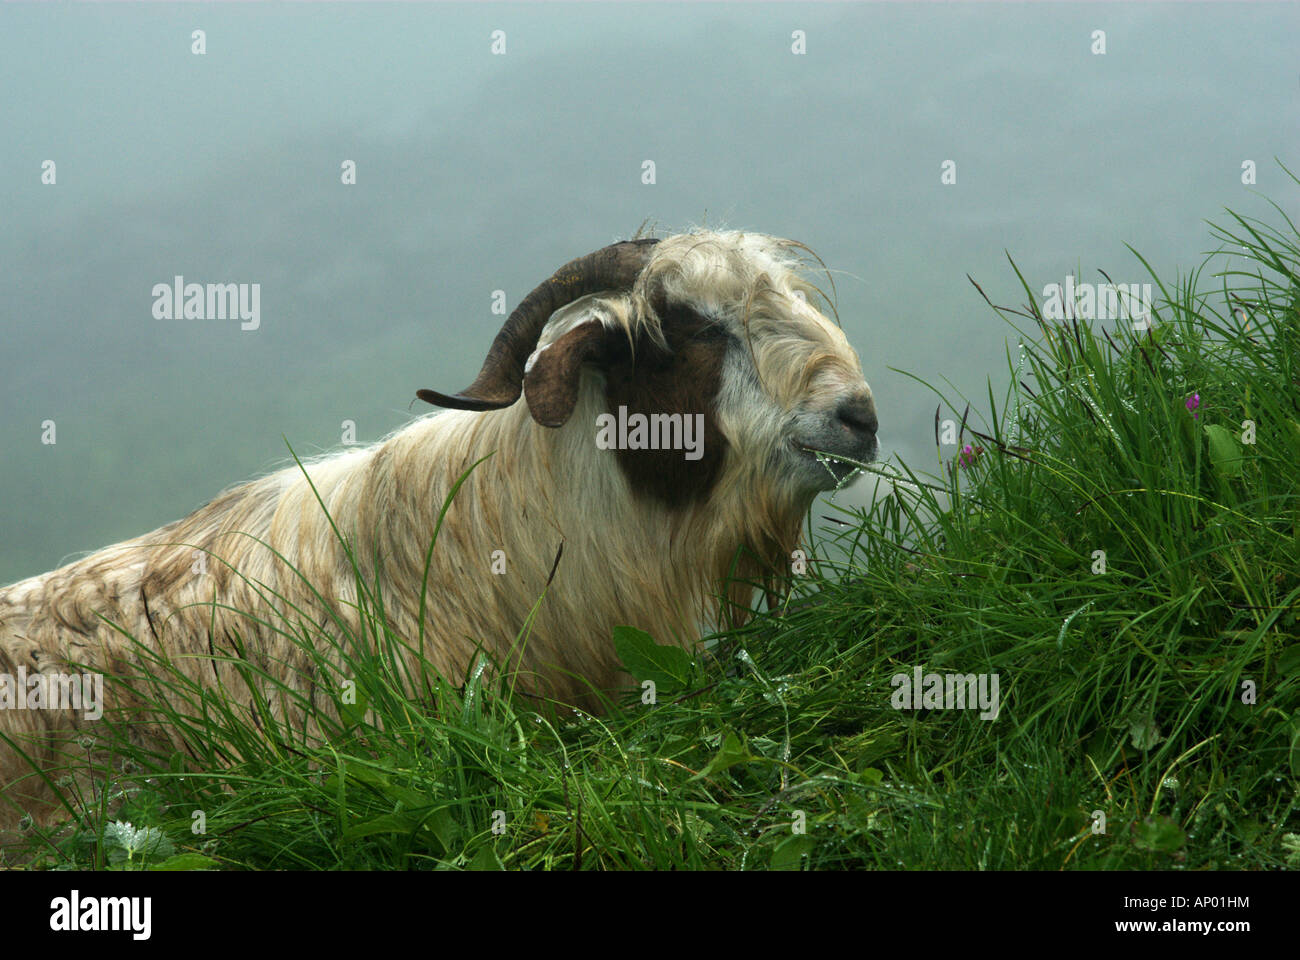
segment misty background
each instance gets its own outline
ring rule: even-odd
[[[998,304],[1024,302],[1005,250],[1037,290],[1072,273],[1087,282],[1149,280],[1125,244],[1138,248],[1167,281],[1192,271],[1215,244],[1205,223],[1231,208],[1279,223],[1263,196],[1297,217],[1298,191],[1272,158],[1300,169],[1300,7],[1283,4],[526,4],[2,6],[0,21],[0,584],[24,577],[183,516],[229,485],[289,463],[286,437],[301,457],[340,447],[345,419],[370,443],[429,408],[408,405],[419,387],[455,391],[471,381],[502,318],[490,313],[492,290],[506,290],[509,308],[564,261],[631,234],[648,217],[666,234],[701,224],[749,229],[807,242],[833,270],[839,315],[877,397],[882,453],[934,471],[934,395],[894,367],[969,399],[986,416],[988,377],[1001,403],[1016,338],[967,282],[968,272]],[[243,332],[238,320],[155,320],[151,288],[180,274],[189,282],[261,284],[261,327]],[[836,501],[863,503],[873,483],[865,479]],[[1258,164],[1258,186],[1241,184],[1244,160]],[[192,54],[192,31],[205,30],[206,55]],[[347,160],[356,161],[356,186],[339,182]],[[956,184],[941,184],[941,164],[956,162]],[[1105,30],[1106,55],[1093,54],[1093,30]],[[655,161],[656,183],[642,184],[642,161]],[[42,184],[43,163],[53,160],[58,183]],[[56,422],[56,444],[40,442],[47,420]],[[792,53],[793,31],[804,31],[806,54]],[[495,30],[505,31],[505,55],[492,54]]]

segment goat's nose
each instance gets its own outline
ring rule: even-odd
[[[836,409],[836,416],[845,426],[855,434],[870,437],[875,436],[878,428],[878,420],[873,400],[868,396],[848,399],[841,402]]]

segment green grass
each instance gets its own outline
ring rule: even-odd
[[[599,718],[547,709],[484,680],[481,664],[463,678],[406,677],[396,665],[403,642],[384,627],[382,597],[362,589],[365,636],[350,636],[342,621],[300,636],[326,674],[355,681],[359,703],[342,705],[324,747],[276,725],[261,703],[244,709],[191,686],[160,660],[153,679],[188,706],[164,706],[165,719],[188,731],[189,755],[152,755],[120,739],[127,774],[112,774],[114,797],[68,804],[79,816],[74,828],[34,839],[23,861],[46,867],[398,868],[631,869],[907,868],[912,869],[1270,869],[1300,865],[1300,647],[1296,644],[1300,557],[1300,236],[1284,215],[1285,231],[1233,215],[1216,234],[1230,251],[1160,292],[1152,328],[1044,320],[1027,283],[1023,308],[996,308],[1024,345],[1024,360],[1009,361],[1012,388],[999,403],[990,388],[978,422],[966,403],[940,396],[961,434],[935,472],[870,470],[874,504],[818,529],[807,574],[796,576],[783,616],[759,615],[694,659],[659,650],[637,631],[620,632],[619,649],[638,677],[657,681],[657,705],[633,697]],[[961,710],[894,710],[891,676],[926,671],[999,675],[1002,710],[995,721]]]

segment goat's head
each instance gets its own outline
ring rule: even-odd
[[[620,242],[567,264],[523,300],[499,332],[475,383],[454,396],[421,389],[417,396],[435,405],[472,410],[500,409],[514,404],[523,393],[534,421],[546,427],[559,428],[571,418],[584,384],[583,370],[601,374],[607,407],[612,412],[703,415],[703,456],[684,460],[681,450],[619,450],[620,462],[634,489],[672,505],[709,495],[726,465],[787,504],[806,504],[817,491],[832,488],[854,469],[833,456],[866,463],[878,453],[876,408],[857,356],[839,328],[815,306],[821,294],[802,274],[801,244],[756,234],[701,231],[662,239]],[[833,455],[820,461],[815,450]]]

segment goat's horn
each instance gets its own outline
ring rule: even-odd
[[[504,408],[514,403],[521,395],[526,361],[535,348],[546,322],[556,310],[588,294],[606,290],[629,289],[650,258],[655,238],[617,242],[566,264],[524,298],[508,318],[494,340],[478,376],[470,386],[456,394],[448,395],[425,389],[417,390],[417,398],[438,406],[478,411]]]

